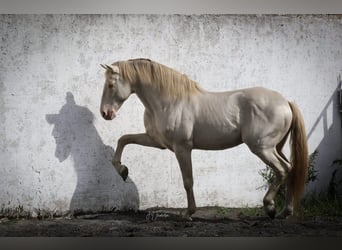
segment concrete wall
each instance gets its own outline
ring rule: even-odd
[[[342,69],[342,19],[338,17],[317,16],[197,16],[105,15],[0,15],[0,157],[1,161],[0,186],[0,207],[3,212],[19,209],[36,214],[40,211],[65,212],[69,210],[100,210],[136,208],[146,208],[155,206],[176,207],[186,207],[186,199],[179,168],[172,152],[132,145],[126,148],[122,162],[130,168],[129,180],[125,184],[111,166],[110,160],[119,137],[124,134],[144,131],[142,118],[144,108],[136,96],[132,96],[122,107],[117,118],[111,122],[103,120],[99,113],[99,104],[104,81],[103,70],[98,64],[139,57],[147,57],[181,71],[200,83],[203,88],[213,91],[220,91],[260,85],[279,91],[287,98],[296,102],[302,111],[307,128],[310,153],[319,150],[316,166],[319,173],[319,179],[312,188],[325,189],[331,176],[331,161],[341,157],[341,119],[336,92],[338,85],[338,77]],[[194,190],[198,206],[216,205],[233,207],[261,205],[265,189],[261,187],[265,184],[258,172],[266,166],[249,151],[244,144],[233,149],[213,152],[193,151],[194,179]]]

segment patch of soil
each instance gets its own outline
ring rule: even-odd
[[[276,219],[272,220],[262,214],[257,214],[253,216],[244,215],[244,209],[232,209],[222,210],[215,208],[199,208],[197,212],[193,215],[193,221],[188,221],[181,216],[181,209],[151,209],[143,211],[133,212],[119,212],[81,215],[70,218],[66,217],[40,220],[36,219],[10,219],[4,218],[0,220],[0,236],[186,236],[288,236],[331,236],[342,237],[342,218],[333,217],[321,217],[299,218],[293,217],[286,219]]]

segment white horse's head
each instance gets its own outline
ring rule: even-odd
[[[114,65],[106,65],[100,64],[106,70],[105,75],[105,81],[101,103],[100,111],[103,118],[107,120],[111,120],[116,117],[116,113],[120,108],[124,101],[129,97],[132,92],[130,84],[122,79],[120,75],[120,70],[118,66]]]

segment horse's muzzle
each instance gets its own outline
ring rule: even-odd
[[[114,110],[103,110],[101,113],[103,118],[106,120],[113,120],[116,116],[116,114]]]

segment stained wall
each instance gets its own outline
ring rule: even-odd
[[[0,15],[0,170],[0,206],[3,212],[18,209],[36,214],[42,211],[62,213],[72,210],[98,211],[116,209],[141,209],[158,206],[165,207],[186,207],[186,199],[179,168],[172,152],[132,145],[127,146],[122,161],[130,170],[129,179],[124,183],[109,163],[119,137],[127,133],[143,132],[143,106],[136,96],[131,96],[121,109],[116,119],[110,122],[103,120],[98,112],[104,79],[103,70],[98,64],[140,57],[149,58],[174,68],[200,83],[203,88],[212,91],[220,91],[257,86],[262,86],[279,91],[288,99],[297,103],[303,114],[307,130],[310,153],[317,149],[316,167],[320,178],[309,189],[325,190],[332,174],[331,162],[341,157],[341,115],[336,91],[340,88],[338,78],[342,69],[342,18],[330,16],[199,15],[195,16],[172,15]],[[221,151],[193,151],[194,191],[198,206],[224,206],[233,207],[261,205],[265,190],[264,181],[258,172],[266,167],[244,144],[232,149]]]

